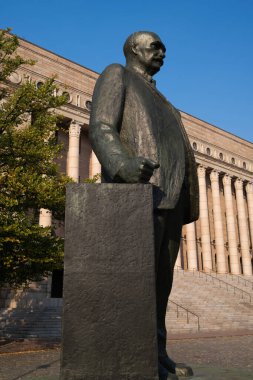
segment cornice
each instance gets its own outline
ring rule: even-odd
[[[230,150],[223,149],[210,141],[204,141],[201,139],[192,136],[188,134],[189,139],[194,151],[197,162],[202,163],[203,161],[206,165],[207,162],[209,167],[214,167],[214,165],[216,169],[222,168],[224,172],[226,170],[237,176],[239,172],[240,173],[247,177],[252,178],[253,174],[253,160],[251,160]],[[207,153],[208,149],[210,149],[210,154]],[[231,161],[234,160],[234,163]],[[246,165],[246,168],[243,166]]]
[[[88,130],[89,120],[89,113],[84,111],[80,111],[79,109],[78,113],[76,110],[72,109],[66,105],[67,106],[62,106],[62,107],[56,110],[56,112],[57,114],[62,115],[68,119],[71,119],[76,121],[82,124],[82,130]]]
[[[57,65],[59,65],[63,66],[87,76],[88,77],[92,79],[97,80],[99,74],[75,62],[59,55],[41,47],[19,38],[20,42],[21,42],[20,45],[19,49],[23,49],[31,52],[35,55],[45,58],[53,62],[57,63]],[[22,45],[22,41],[32,46],[35,46],[41,50],[41,51],[36,50],[23,44]],[[94,73],[94,75],[89,74],[85,71],[90,71]],[[65,63],[56,58],[60,58],[64,61],[68,61]],[[78,66],[84,70],[79,69],[75,66]],[[70,62],[73,66],[69,67]],[[45,53],[42,52],[45,51]],[[47,54],[50,53],[50,55]]]
[[[70,85],[66,85],[65,83],[61,81],[56,77],[55,79],[54,77],[54,81],[57,85],[61,86],[63,91],[69,90],[73,90],[72,91],[82,95],[88,96],[91,97],[87,100],[91,100],[92,94],[82,90],[78,89],[75,87]],[[17,71],[24,74],[27,73],[31,76],[33,76],[33,80],[41,79],[45,80],[49,79],[49,77],[38,72],[39,71],[34,70],[24,67],[22,67]]]
[[[63,83],[56,79],[54,79],[59,89],[59,94],[64,92],[68,92],[70,96],[70,102],[60,108],[61,111],[66,111],[65,116],[69,113],[71,117],[84,117],[85,123],[89,124],[89,117],[90,111],[85,107],[85,103],[92,100],[92,94],[86,92],[78,89],[72,86],[67,86]],[[20,77],[20,83],[13,83],[10,79],[9,84],[10,87],[17,88],[22,81],[24,80],[26,75],[29,75],[32,81],[37,82],[40,80],[45,80],[49,78],[41,74],[34,70],[22,67],[16,72]],[[75,104],[74,96],[76,98],[78,94],[80,97],[80,105]]]
[[[238,136],[219,127],[209,123],[208,122],[198,118],[185,112],[180,110],[180,112],[182,119],[186,121],[188,123],[193,123],[193,124],[202,128],[208,129],[212,132],[216,133],[220,136],[227,138],[232,141],[243,145],[250,148],[252,147],[253,149],[253,143]],[[191,124],[187,125],[183,122],[184,126],[185,124],[186,129],[191,127]]]
[[[248,182],[252,182],[252,177],[253,179],[252,173],[246,172],[239,169],[241,168],[231,167],[229,166],[224,163],[216,161],[211,161],[208,156],[201,155],[197,156],[195,153],[196,163],[207,168],[206,169],[209,173],[212,169],[213,170],[219,171],[221,175],[225,174],[235,179],[236,178],[244,178],[242,179]]]

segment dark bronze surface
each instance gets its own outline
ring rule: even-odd
[[[100,76],[96,84],[93,97],[89,131],[91,144],[102,166],[102,173],[104,182],[133,183],[151,183],[153,188],[156,282],[158,354],[160,363],[159,368],[159,375],[161,379],[174,373],[190,375],[192,371],[186,367],[177,369],[176,364],[168,358],[165,347],[166,341],[165,315],[168,297],[171,290],[173,278],[173,271],[180,243],[182,225],[198,219],[198,183],[194,156],[187,136],[182,123],[180,114],[173,106],[156,88],[156,84],[152,77],[158,72],[163,64],[166,49],[159,36],[151,32],[137,32],[128,37],[124,46],[124,53],[126,57],[126,67],[116,64],[109,65]]]
[[[164,209],[174,208],[179,198],[183,183],[186,178],[187,193],[184,202],[185,206],[184,223],[188,223],[198,218],[198,186],[195,162],[192,150],[181,120],[180,114],[156,88],[152,77],[162,66],[165,53],[164,46],[158,36],[153,33],[134,33],[135,37],[128,39],[125,45],[126,59],[126,68],[118,64],[113,64],[107,67],[97,81],[93,96],[89,133],[92,146],[103,168],[103,177],[106,182],[115,182],[134,183],[150,181],[154,186],[154,207]],[[132,39],[136,42],[130,44]]]
[[[72,184],[67,186],[67,198],[65,232],[64,285],[63,327],[61,365],[61,380],[157,380],[157,353],[155,287],[153,232],[152,199],[152,185],[135,184],[131,186],[124,184]]]

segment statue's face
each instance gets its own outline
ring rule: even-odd
[[[158,72],[163,64],[163,61],[165,57],[165,53],[166,49],[164,45],[158,36],[154,34],[142,34],[138,36],[136,42],[136,46],[132,49],[140,66],[142,66],[148,74],[152,76]]]

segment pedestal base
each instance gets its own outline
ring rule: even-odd
[[[70,184],[67,189],[67,199],[65,233],[64,304],[63,321],[63,336],[61,366],[61,380],[157,380],[157,348],[156,325],[154,251],[153,220],[152,185],[100,184]]]

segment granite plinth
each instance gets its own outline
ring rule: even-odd
[[[61,366],[61,380],[153,380],[158,379],[157,370],[157,347],[156,326],[153,216],[152,189],[151,185],[99,184],[70,184],[67,189],[65,233],[64,290],[63,335]]]

